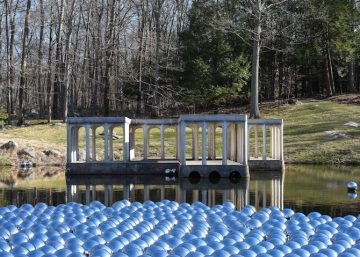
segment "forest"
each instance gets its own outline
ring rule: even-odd
[[[6,115],[8,122],[15,121],[22,125],[28,117],[66,120],[68,116],[91,115],[145,117],[169,116],[179,112],[192,113],[227,106],[241,106],[250,105],[251,116],[259,117],[258,101],[288,100],[295,98],[321,98],[348,92],[360,92],[359,69],[360,31],[360,2],[353,0],[101,0],[0,0],[0,107]]]

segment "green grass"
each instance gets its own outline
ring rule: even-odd
[[[352,121],[360,123],[360,106],[341,104],[329,101],[309,101],[299,105],[285,106],[270,110],[264,110],[263,113],[266,118],[284,118],[284,155],[287,162],[292,163],[335,164],[341,164],[352,165],[360,163],[360,128],[354,128],[343,125],[347,122]],[[339,133],[349,134],[352,138],[332,140],[327,139],[325,132],[335,130]]]
[[[325,100],[323,101],[306,101],[301,104],[281,106],[269,109],[262,109],[261,111],[264,118],[280,118],[284,119],[284,154],[285,158],[288,163],[330,164],[342,164],[351,165],[360,164],[360,128],[353,128],[342,125],[349,121],[360,122],[360,106],[341,104],[331,101]],[[0,141],[11,140],[25,144],[30,145],[35,148],[51,148],[66,152],[66,126],[50,126],[47,124],[40,124],[27,127],[9,129],[0,132]],[[150,158],[160,157],[160,129],[155,129],[151,131],[150,142]],[[165,132],[166,139],[165,144],[165,151],[167,158],[175,157],[175,129],[167,129]],[[136,156],[142,159],[142,154],[143,135],[141,130],[137,130],[135,135],[136,139]],[[335,130],[339,133],[345,133],[352,137],[345,139],[329,140],[326,138],[325,131]],[[97,137],[98,158],[102,159],[104,142],[101,135],[102,131],[98,128],[96,139]],[[121,139],[114,140],[114,147],[118,149],[114,154],[117,159],[121,159],[122,153]],[[217,130],[217,156],[221,156],[221,130]],[[187,156],[191,156],[191,138],[190,129],[187,132],[187,140],[189,147],[187,147]],[[85,137],[85,133],[83,129],[80,132],[80,148],[84,149]],[[122,132],[118,128],[115,132],[117,135],[122,136]],[[199,155],[201,156],[202,149],[200,143]],[[201,131],[199,131],[199,138],[201,141]]]

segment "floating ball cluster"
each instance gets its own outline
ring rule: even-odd
[[[281,210],[275,207],[265,208],[257,212],[253,206],[248,205],[240,211],[236,211],[233,204],[229,202],[211,208],[199,202],[190,205],[186,203],[179,204],[175,202],[166,200],[156,203],[148,201],[143,204],[137,202],[131,203],[125,200],[114,203],[110,208],[97,201],[84,205],[72,202],[55,207],[39,203],[34,207],[26,203],[19,208],[12,205],[0,209],[0,256],[25,256],[36,257],[67,256],[71,257],[92,256],[106,257],[169,256],[174,257],[178,256],[197,257],[208,256],[223,257],[236,256],[283,257],[310,256],[317,257],[334,256],[347,257],[360,256],[360,219],[353,216],[338,217],[333,219],[329,216],[314,212],[307,215],[287,209]]]

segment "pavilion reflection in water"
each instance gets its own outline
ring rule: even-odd
[[[66,178],[67,187],[66,198],[68,202],[72,201],[87,204],[95,200],[101,201],[107,206],[111,206],[114,202],[125,199],[142,202],[150,200],[150,201],[173,200],[180,203],[185,202],[191,203],[198,201],[210,206],[230,201],[234,203],[237,210],[241,209],[248,204],[254,205],[258,209],[269,206],[276,206],[283,209],[284,196],[283,198],[284,178],[284,172],[272,173],[253,173],[250,179],[245,178],[230,180],[227,178],[220,178],[212,180],[206,179],[195,179],[168,177],[140,176],[89,176],[73,175]]]

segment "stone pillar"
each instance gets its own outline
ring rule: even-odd
[[[72,127],[71,133],[72,137],[71,152],[71,156],[72,162],[76,162],[77,160],[77,148],[76,143],[78,130],[77,127]]]
[[[248,126],[246,122],[244,126],[245,135],[247,146],[246,151],[247,149],[247,160],[250,160],[251,156],[251,150],[250,139],[250,135],[252,127],[251,125]],[[244,143],[245,145],[245,142]]]
[[[108,207],[109,205],[109,190],[108,185],[104,185],[104,205]]]
[[[267,207],[266,206],[266,194],[267,196],[266,192],[267,194],[266,189],[266,182],[267,181],[263,180],[263,208]]]
[[[230,128],[231,137],[230,138],[230,158],[232,161],[236,161],[236,125],[234,124],[232,124]]]
[[[135,127],[131,127],[130,129],[129,127],[129,135],[130,133],[129,137],[130,153],[130,158],[129,156],[130,160],[136,159],[135,158],[135,129],[136,129]],[[125,129],[124,131],[124,138],[125,136]],[[124,160],[125,162],[125,157]]]
[[[199,158],[198,154],[199,148],[198,150],[199,141],[198,136],[199,128],[196,124],[193,128],[192,126],[192,156],[193,160],[198,160]]]
[[[258,130],[256,125],[254,126],[255,134],[255,158],[258,158],[258,133],[257,129]]]
[[[114,127],[112,125],[109,129],[109,160],[112,161],[113,161],[113,131]]]
[[[96,185],[93,185],[92,188],[92,200],[95,201],[96,199]]]
[[[222,122],[222,140],[223,138],[222,142],[223,146],[222,149],[223,147],[222,155],[223,153],[222,160],[222,165],[227,165],[227,155],[228,157],[227,152],[227,126],[228,126],[227,122],[223,121],[225,122]]]
[[[161,201],[165,199],[165,185],[161,185],[160,188],[160,195]]]
[[[279,150],[280,146],[279,141],[279,129],[278,127],[274,127],[274,159],[280,159],[279,152],[280,152]]]
[[[180,160],[181,165],[186,165],[186,123],[183,121],[181,121],[180,126],[180,131],[179,135],[180,139],[179,140],[179,144]]]
[[[283,155],[283,123],[281,123],[281,125],[279,129],[280,130],[279,134],[279,138],[278,142],[280,146],[280,160],[284,160]]]
[[[207,142],[207,149],[208,147],[207,152],[208,150],[207,154],[207,158],[210,160],[214,159],[213,158],[213,143],[212,145],[213,137],[213,124],[209,123],[208,125],[208,129],[207,133],[208,137]]]
[[[160,143],[161,141],[160,151],[161,159],[165,159],[165,154],[164,139],[164,125],[161,125],[160,128]]]
[[[109,145],[108,147],[109,141],[109,134],[108,136],[109,128],[109,124],[106,124],[102,127],[104,127],[104,161],[108,161],[109,159]]]
[[[86,195],[85,199],[87,199],[85,201],[87,205],[90,204],[91,200],[90,199],[90,185],[86,185]]]
[[[123,198],[124,200],[128,200],[130,197],[130,185],[126,184],[124,184],[123,187]]]
[[[205,122],[203,122],[202,125],[202,165],[207,165],[207,161],[206,148],[206,129],[208,126],[209,125]]]
[[[186,202],[186,192],[187,194],[186,190],[180,188],[180,201],[181,203]]]
[[[144,201],[148,201],[150,198],[149,185],[144,185]]]
[[[72,140],[73,142],[72,133],[72,126],[68,124],[67,125],[67,161],[68,163],[72,163],[73,162],[72,159],[72,143],[73,145]]]
[[[114,203],[113,198],[114,196],[113,185],[108,185],[109,189],[109,206],[110,206]]]
[[[194,202],[198,201],[199,197],[198,198],[199,194],[199,190],[193,190],[193,200],[192,198],[193,202]]]
[[[179,160],[180,160],[180,153],[179,149],[180,145],[180,138],[179,131],[179,127],[178,125],[175,129],[175,136],[176,134],[175,143],[176,143],[175,146],[175,158]]]
[[[149,130],[148,125],[143,125],[144,140],[143,145],[144,143],[144,160],[147,160],[148,159],[149,149],[149,141],[148,134]]]
[[[239,163],[243,163],[243,145],[244,143],[242,139],[242,129],[240,124],[237,124],[236,127],[236,161]]]
[[[262,126],[263,138],[263,146],[262,155],[262,159],[265,160],[267,159],[266,148],[266,125],[264,125]]]
[[[90,162],[90,128],[91,128],[90,124],[86,124],[85,126],[86,138],[86,159],[85,157],[86,162]]]
[[[123,161],[125,162],[130,161],[131,157],[131,150],[133,150],[132,148],[130,151],[130,143],[131,145],[130,138],[130,127],[129,123],[125,122],[123,125]],[[132,137],[132,132],[131,135]]]
[[[206,205],[207,203],[207,190],[202,190],[202,203]]]
[[[96,161],[96,128],[94,125],[92,128],[92,160],[95,161]]]

